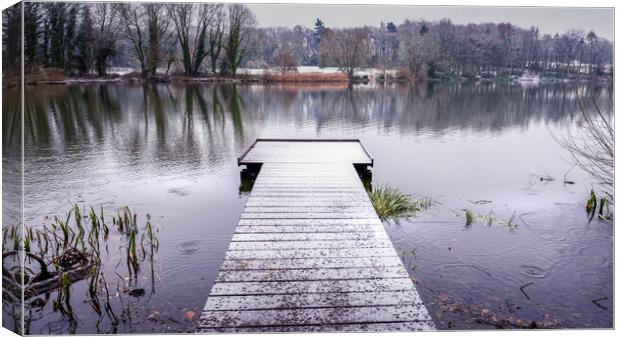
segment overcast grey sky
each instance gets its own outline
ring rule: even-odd
[[[593,30],[600,36],[613,40],[613,8],[543,7],[485,7],[463,6],[414,6],[392,5],[312,5],[290,4],[249,4],[248,6],[254,11],[261,27],[287,26],[292,27],[298,24],[311,27],[318,16],[329,27],[348,27],[368,25],[378,25],[381,21],[386,22],[392,21],[398,24],[406,19],[434,21],[444,18],[448,18],[457,24],[492,22],[510,22],[518,26],[527,28],[533,25],[538,27],[542,33],[562,33],[570,29]]]

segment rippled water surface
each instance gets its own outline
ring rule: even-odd
[[[191,328],[185,312],[201,312],[246,198],[239,191],[240,177],[235,158],[257,138],[360,138],[374,158],[373,183],[395,186],[410,194],[433,199],[434,205],[413,219],[386,224],[386,229],[406,263],[439,328],[491,328],[479,314],[487,309],[490,316],[552,321],[563,327],[611,327],[613,323],[613,224],[588,219],[583,206],[592,186],[591,178],[570,163],[570,155],[551,137],[578,133],[581,119],[575,97],[576,87],[567,85],[522,86],[518,85],[401,86],[252,86],[172,85],[92,85],[28,87],[25,120],[25,215],[27,224],[38,226],[49,222],[49,217],[63,214],[74,203],[104,207],[110,213],[127,204],[141,216],[148,214],[159,228],[160,249],[153,264],[154,277],[143,273],[141,285],[154,291],[148,296],[127,299],[116,310],[128,310],[116,332],[178,331]],[[85,301],[86,285],[73,284],[72,302],[80,320],[68,323],[50,304],[31,313],[31,334],[110,331],[110,326],[102,322],[97,330],[97,317]],[[17,91],[4,90],[4,140],[3,165],[6,173],[16,170],[20,152],[11,150],[20,137],[13,132],[20,122],[15,117]],[[16,201],[4,198],[4,224],[16,221]],[[473,224],[465,226],[464,209],[470,209],[478,216]],[[590,89],[606,100],[612,88],[598,87]],[[16,181],[5,176],[5,189],[15,188]],[[563,184],[565,173],[576,184]],[[553,176],[553,181],[541,181],[540,176]]]

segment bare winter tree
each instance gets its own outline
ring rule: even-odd
[[[93,5],[94,40],[95,67],[99,76],[103,76],[107,74],[108,60],[115,50],[115,44],[117,36],[119,23],[119,16],[115,5],[108,3],[97,3]]]
[[[411,74],[420,79],[425,80],[428,68],[428,64],[438,57],[439,50],[438,46],[429,33],[427,24],[423,22],[417,24],[411,23],[405,26],[399,33],[399,39],[401,40],[400,53],[399,57],[402,63],[406,64]]]
[[[586,37],[586,39],[588,46],[587,62],[589,63],[589,72],[596,74],[600,71],[601,48],[598,36],[593,32],[595,31],[590,31]]]
[[[354,76],[355,70],[363,67],[368,64],[371,55],[371,40],[367,28],[352,28],[354,29],[331,30],[327,30],[323,38],[319,47],[319,55],[322,65],[329,65],[333,64],[337,66],[351,78]]]
[[[150,76],[154,76],[156,74],[156,70],[164,57],[165,54],[161,47],[166,45],[172,36],[172,33],[170,21],[166,16],[165,6],[163,4],[153,3],[145,4],[148,20],[148,39],[147,62],[147,71]]]
[[[191,3],[187,4],[168,4],[167,7],[169,16],[173,23],[180,48],[181,46],[182,60],[186,76],[193,76],[198,74],[204,59],[207,55],[207,51],[205,43],[208,30],[216,20],[217,14],[221,7],[221,4],[205,3],[207,4]]]
[[[253,13],[245,6],[240,4],[236,4],[228,6],[229,16],[229,28],[227,41],[224,47],[226,52],[226,65],[231,75],[235,76],[241,63],[246,57],[248,55],[250,36],[256,23],[256,20]]]
[[[284,74],[288,71],[295,70],[298,65],[298,59],[293,50],[289,48],[285,47],[284,48],[278,49],[275,53],[273,57],[273,62],[279,69],[282,74]]]
[[[143,5],[134,3],[123,3],[118,5],[118,9],[122,19],[125,36],[131,41],[136,59],[137,59],[140,65],[141,74],[143,78],[147,78],[146,61],[146,26],[145,22],[146,15]]]
[[[118,10],[121,16],[125,35],[131,43],[133,47],[135,57],[139,62],[142,77],[154,76],[158,65],[162,57],[160,47],[163,42],[167,41],[171,34],[169,28],[170,22],[163,17],[164,12],[162,4],[151,3],[143,4],[125,3],[118,5]]]
[[[580,98],[578,89],[577,97],[583,120],[582,134],[562,138],[552,134],[553,137],[563,146],[570,151],[572,157],[576,165],[592,175],[610,200],[613,200],[614,184],[614,125],[613,102],[610,101],[609,106],[603,107],[599,106],[598,98],[594,96],[587,99]]]

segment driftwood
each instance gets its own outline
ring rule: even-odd
[[[37,262],[41,270],[35,275],[24,275],[24,295],[25,299],[35,297],[55,290],[62,287],[64,282],[74,283],[87,277],[94,266],[85,255],[77,251],[73,250],[66,253],[53,261],[57,264],[60,262],[61,267],[59,271],[50,272],[44,260],[40,257],[30,253],[25,253],[26,257],[31,259]],[[3,263],[2,273],[3,277],[3,286],[11,295],[15,295],[19,297],[20,290],[22,286],[21,281],[21,275],[16,275],[14,271],[11,271],[4,268],[5,264]],[[3,261],[6,257],[17,256],[18,251],[9,251],[2,254]],[[75,263],[67,264],[68,255]],[[18,273],[25,273],[19,267]]]

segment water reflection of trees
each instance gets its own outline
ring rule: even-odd
[[[126,154],[129,165],[139,165],[150,159],[166,163],[175,162],[193,166],[207,159],[211,165],[221,160],[224,154],[236,153],[249,141],[273,126],[292,130],[311,127],[317,132],[334,124],[346,129],[378,128],[382,133],[405,133],[413,131],[426,130],[439,133],[456,129],[470,129],[476,131],[496,131],[509,127],[524,127],[533,121],[557,123],[579,117],[573,88],[566,85],[544,85],[529,87],[483,84],[452,86],[433,85],[427,86],[392,85],[388,86],[314,87],[207,85],[198,84],[180,85],[98,85],[28,88],[25,113],[25,133],[26,157],[46,157],[65,154],[79,159],[81,155],[88,155],[93,149],[108,150]],[[17,139],[18,119],[8,112],[4,114],[4,142]],[[601,94],[608,94],[608,88],[595,88]],[[3,105],[10,104],[10,97]]]
[[[175,162],[198,166],[205,157],[212,163],[226,153],[230,145],[244,140],[243,124],[245,105],[236,86],[171,85],[117,86],[113,85],[81,86],[30,88],[27,93],[27,102],[25,112],[25,134],[26,158],[48,158],[52,156],[70,156],[76,161],[95,152],[113,151],[126,154],[123,158],[129,165],[139,165],[150,158],[160,162]],[[19,142],[19,134],[10,132],[20,129],[19,109],[5,109],[4,118],[5,141]],[[4,106],[10,103],[8,98]]]

